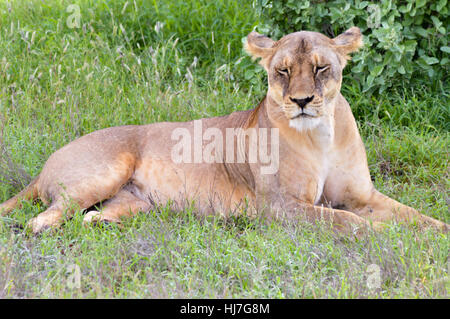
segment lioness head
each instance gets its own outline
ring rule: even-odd
[[[255,58],[261,58],[260,63],[268,73],[268,81],[269,87],[267,95],[279,107],[291,126],[300,130],[307,128],[312,128],[318,124],[321,118],[329,114],[333,99],[337,96],[340,90],[342,78],[342,71],[349,58],[348,54],[357,50],[362,44],[362,36],[359,28],[353,27],[340,35],[332,39],[320,33],[304,31],[289,34],[276,41],[252,31],[247,37],[246,50]]]

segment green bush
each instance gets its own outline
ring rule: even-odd
[[[260,24],[258,30],[275,38],[279,38],[285,34],[302,30],[310,30],[322,32],[330,36],[335,36],[354,25],[359,27],[364,35],[365,47],[353,56],[351,70],[364,92],[384,91],[388,88],[406,84],[410,85],[431,84],[434,89],[442,89],[449,67],[448,25],[449,21],[449,11],[446,0],[410,0],[373,2],[356,0],[311,1],[307,0],[257,0],[255,4],[264,18],[264,24]]]

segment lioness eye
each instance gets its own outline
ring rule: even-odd
[[[279,73],[283,75],[289,75],[289,73],[288,69],[279,69],[278,72]]]
[[[317,74],[324,71],[328,69],[330,67],[327,65],[323,65],[325,66],[315,66],[314,69],[314,74],[318,75]]]

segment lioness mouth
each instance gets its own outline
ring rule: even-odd
[[[303,112],[301,113],[300,113],[297,115],[291,118],[292,121],[292,119],[301,118],[299,117],[304,118],[312,118],[316,117],[309,114]]]

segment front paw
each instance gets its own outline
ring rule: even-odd
[[[450,228],[450,225],[442,222],[439,222],[443,225],[440,225],[440,228],[443,233],[448,233]]]
[[[422,215],[423,223],[426,226],[431,227],[444,233],[446,233],[449,231],[450,225],[435,219],[428,216]]]

